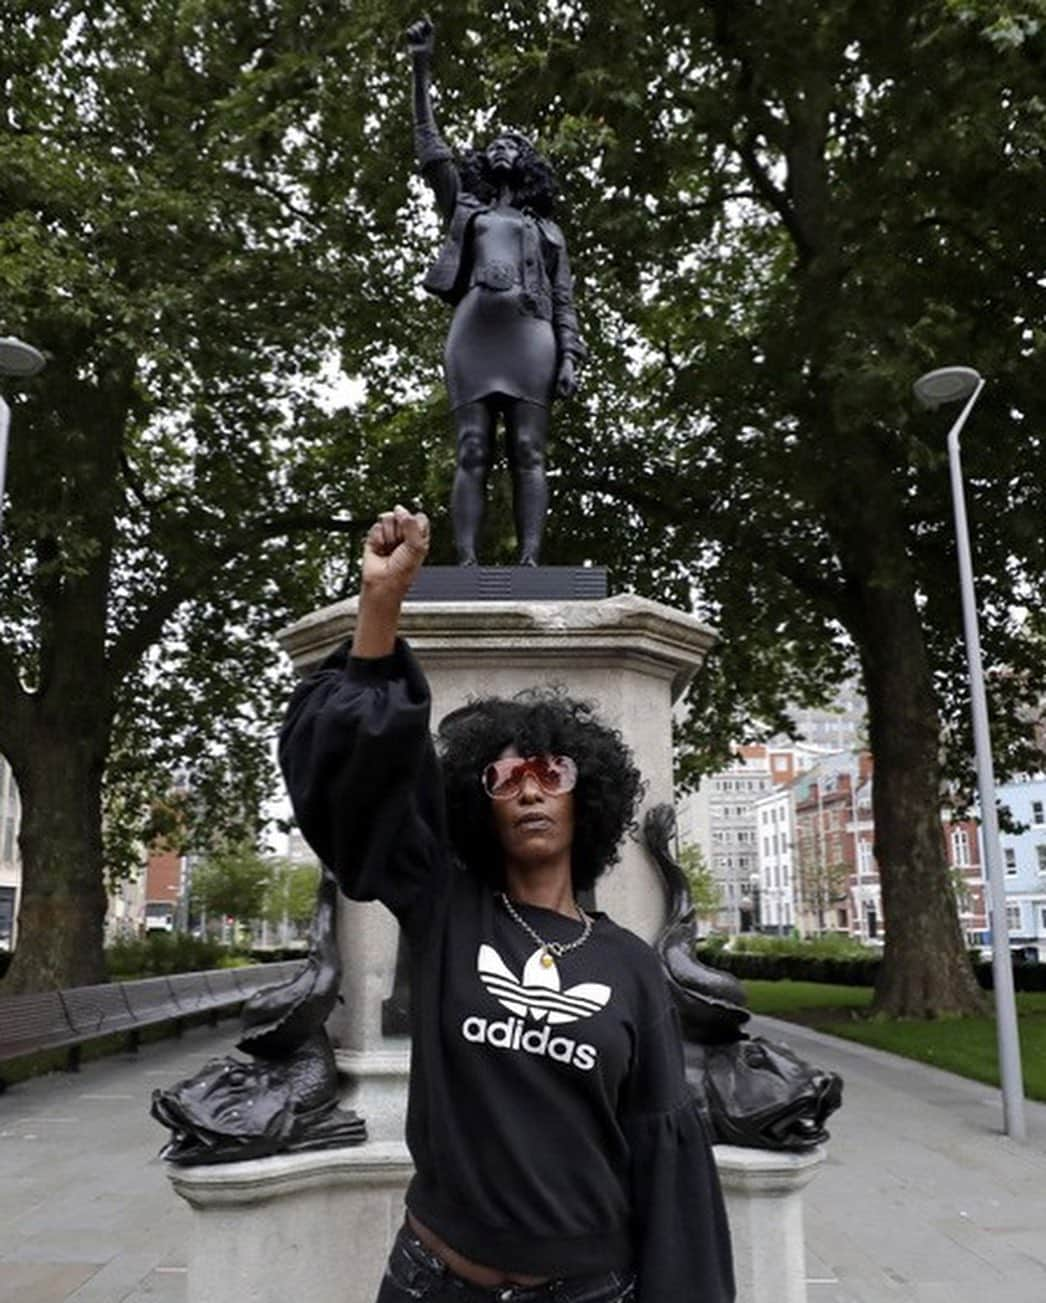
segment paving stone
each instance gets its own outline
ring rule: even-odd
[[[2,1261],[0,1265],[0,1297],[7,1303],[62,1303],[98,1269],[93,1263],[39,1263]]]

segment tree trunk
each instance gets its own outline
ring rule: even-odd
[[[861,651],[868,705],[870,742],[875,762],[873,797],[876,857],[880,873],[885,924],[885,949],[872,1010],[889,1016],[923,1018],[984,1013],[985,999],[975,979],[959,924],[957,903],[948,866],[941,819],[940,724],[915,596],[901,589],[869,583],[862,587],[859,600],[866,632]]]
[[[103,943],[106,904],[102,843],[102,783],[104,744],[94,744],[39,726],[29,741],[25,763],[16,772],[23,812],[19,841],[23,875],[17,946],[1,989],[5,995],[93,984],[105,981]]]

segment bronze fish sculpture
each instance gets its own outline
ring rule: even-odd
[[[686,876],[669,849],[675,826],[673,807],[661,804],[647,813],[643,827],[644,842],[662,878],[667,907],[667,920],[655,942],[683,1031],[687,1079],[716,1143],[779,1150],[804,1151],[827,1140],[826,1119],[841,1106],[843,1082],[839,1075],[805,1062],[783,1044],[749,1036],[742,1029],[751,1017],[742,985],[732,974],[706,966],[694,957],[698,926]]]
[[[286,981],[258,991],[243,1006],[238,1048],[254,1057],[249,1061],[231,1057],[211,1060],[194,1076],[152,1094],[151,1115],[172,1133],[160,1156],[179,1165],[224,1163],[291,1152],[358,1144],[366,1140],[366,1124],[354,1111],[338,1108],[338,1076],[334,1056],[324,1025],[338,998],[341,971],[336,938],[337,883],[324,867],[319,887],[309,954],[300,971]]]

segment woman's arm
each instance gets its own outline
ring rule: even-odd
[[[391,655],[394,651],[399,618],[402,602],[427,554],[429,545],[429,521],[423,513],[412,514],[398,504],[393,511],[382,513],[365,538],[361,587],[352,652],[355,658],[374,659]]]
[[[435,44],[435,28],[430,19],[425,17],[408,28],[406,36],[412,59],[414,140],[415,152],[422,174],[433,189],[439,210],[445,221],[449,221],[453,213],[460,188],[460,178],[451,153],[440,135],[435,121],[430,94],[431,70]]]
[[[559,361],[556,390],[560,397],[570,397],[578,390],[577,368],[587,355],[587,349],[581,338],[573,297],[573,280],[565,244],[560,232],[560,242],[556,250],[555,263],[551,270],[553,327],[556,338]]]
[[[380,516],[366,538],[356,632],[350,656],[344,646],[296,687],[280,737],[280,761],[296,816],[306,838],[351,898],[383,901],[407,926],[422,925],[431,912],[427,905],[445,883],[447,864],[443,795],[440,773],[429,731],[430,701],[425,677],[405,644],[396,638],[400,607],[428,548],[428,520],[401,507]]]

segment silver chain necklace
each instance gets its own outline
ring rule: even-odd
[[[518,914],[505,892],[499,892],[499,897],[508,914],[537,944],[541,949],[541,963],[544,968],[552,967],[556,958],[560,958],[565,954],[578,948],[585,943],[591,934],[593,923],[592,919],[575,901],[575,906],[583,921],[584,927],[581,936],[572,942],[564,943],[546,941]]]

